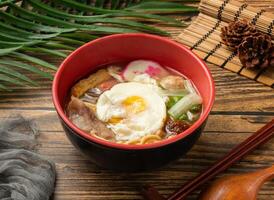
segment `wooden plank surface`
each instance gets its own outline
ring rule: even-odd
[[[148,172],[134,173],[117,173],[106,170],[102,170],[84,158],[80,154],[70,143],[66,137],[60,125],[52,104],[51,99],[50,82],[45,82],[42,88],[38,88],[20,89],[13,93],[1,93],[0,104],[0,119],[21,115],[29,119],[35,120],[40,131],[39,144],[38,151],[42,154],[55,162],[58,175],[56,185],[56,189],[53,200],[69,200],[73,199],[82,200],[123,200],[142,199],[139,192],[140,186],[148,183],[153,185],[165,196],[170,194],[186,181],[191,179],[200,172],[227,153],[234,146],[243,140],[274,117],[274,90],[261,84],[220,68],[213,65],[208,65],[214,78],[216,87],[216,101],[204,132],[199,140],[192,150],[184,157],[162,168]],[[222,175],[251,171],[274,164],[274,140],[273,139],[232,167]],[[268,200],[274,199],[274,180],[264,185],[260,192],[259,199]],[[255,1],[249,0],[253,3],[263,7],[270,4],[273,0],[263,1]],[[181,30],[174,28],[170,29],[174,36],[178,35]],[[198,191],[192,195],[187,199],[196,199]]]

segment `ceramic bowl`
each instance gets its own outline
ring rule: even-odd
[[[163,37],[146,34],[116,34],[91,41],[80,47],[70,54],[63,62],[56,73],[53,84],[53,102],[65,132],[71,143],[93,162],[104,168],[122,171],[135,171],[152,169],[166,164],[178,158],[188,152],[198,139],[205,125],[214,101],[214,83],[210,73],[205,63],[187,48],[180,44]],[[165,66],[171,67],[180,72],[193,81],[193,82],[203,98],[203,111],[199,119],[188,129],[175,137],[151,144],[135,145],[120,144],[107,141],[94,137],[76,127],[68,118],[65,113],[65,108],[71,88],[76,82],[92,73],[102,66],[111,63],[132,61],[137,59],[146,59],[155,61]]]

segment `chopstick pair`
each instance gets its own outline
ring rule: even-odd
[[[252,151],[258,146],[263,144],[272,138],[274,134],[274,119],[268,123],[263,127],[256,132],[241,143],[235,147],[225,156],[221,160],[217,162],[211,167],[196,177],[192,180],[183,185],[180,189],[167,198],[167,200],[183,200],[187,196],[203,184],[208,181],[215,176],[225,170],[237,161],[239,161],[242,157],[246,155]],[[165,200],[165,198],[160,195],[156,189],[151,186],[145,186],[142,191],[145,200]]]

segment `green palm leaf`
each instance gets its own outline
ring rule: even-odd
[[[123,28],[107,26],[88,25],[84,24],[74,23],[58,19],[40,14],[32,12],[14,5],[11,5],[12,9],[21,16],[29,20],[34,20],[40,23],[45,23],[49,24],[53,26],[59,26],[67,28],[75,28],[82,31],[89,31],[94,33],[97,34],[97,33],[106,34],[121,33],[136,32],[135,30],[127,28]]]
[[[196,8],[189,6],[182,5],[178,3],[164,2],[154,1],[150,1],[148,2],[144,2],[140,4],[135,5],[128,8],[125,10],[134,10],[146,12],[159,13],[169,13],[186,12],[196,12],[197,10]]]
[[[21,48],[23,45],[19,45],[19,46],[8,48],[3,48],[1,49],[0,47],[0,56],[2,56],[8,54]]]
[[[0,21],[0,26],[1,32],[5,34],[9,34],[15,37],[23,38],[32,40],[33,39],[48,39],[54,37],[55,37],[60,34],[59,33],[45,34],[41,34],[26,31],[22,29],[18,28],[15,27],[4,23]]]
[[[22,74],[11,68],[5,66],[1,66],[0,64],[0,72],[4,74],[6,74],[13,77],[20,79],[22,81],[24,81],[32,85],[37,86],[38,86],[38,84],[30,79],[26,76]]]
[[[59,18],[63,20],[67,20],[72,19],[78,22],[93,23],[105,23],[122,25],[126,27],[130,27],[143,31],[151,31],[152,33],[165,34],[167,34],[165,32],[153,27],[140,23],[124,19],[108,18],[111,15],[99,15],[87,16],[71,14],[57,9],[49,6],[40,2],[41,1],[33,0],[29,0],[29,2],[33,7],[42,11],[48,15],[50,16]]]
[[[20,81],[17,79],[15,79],[3,74],[0,74],[0,81],[6,82],[17,85],[21,86],[25,86],[25,84],[21,81]]]
[[[7,87],[1,84],[0,85],[0,90],[5,91],[10,91],[12,90]]]
[[[30,21],[25,20],[14,16],[13,15],[6,12],[0,11],[0,18],[1,18],[5,20],[10,23],[12,23],[21,28],[22,28],[34,31],[49,32],[58,33],[65,32],[69,32],[77,30],[74,28],[63,28],[48,26],[43,25],[34,23]]]
[[[42,77],[52,80],[53,78],[53,77],[50,73],[46,72],[43,71],[34,66],[18,61],[11,60],[7,59],[2,59],[4,60],[0,60],[0,64],[4,65],[5,66],[17,68],[24,69],[24,70],[32,72],[41,76]]]
[[[22,49],[27,51],[34,52],[38,52],[46,54],[55,56],[63,58],[67,57],[67,54],[66,54],[62,52],[57,50],[44,48],[40,47],[23,47]]]
[[[175,0],[162,0],[158,1],[144,0],[95,0],[92,5],[87,3],[90,1],[82,0],[1,0],[0,5],[0,90],[10,91],[13,86],[37,86],[38,84],[24,73],[36,74],[42,78],[53,80],[52,75],[58,67],[43,58],[64,58],[72,51],[84,43],[102,36],[117,33],[143,32],[161,35],[170,35],[166,32],[151,25],[151,21],[171,26],[184,26],[185,24],[167,16],[157,14],[176,13],[197,12],[197,8],[184,5]]]
[[[158,15],[148,14],[144,13],[132,12],[124,10],[114,10],[99,8],[93,6],[89,6],[79,2],[71,0],[56,0],[56,1],[73,8],[85,11],[93,12],[96,14],[111,14],[108,16],[115,17],[136,17],[158,20],[175,24],[179,25],[180,23],[175,20],[175,19],[167,17],[163,17]]]
[[[27,55],[22,53],[14,52],[13,51],[12,56],[15,56],[15,58],[28,61],[39,65],[49,69],[55,70],[58,68],[54,66],[54,65],[47,62],[41,59]]]

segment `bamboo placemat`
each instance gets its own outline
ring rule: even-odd
[[[272,36],[272,42],[274,38],[273,32],[274,26],[274,14],[267,12],[264,10],[260,10],[250,6],[245,3],[241,3],[233,0],[202,0],[199,7],[200,13],[197,18],[193,21],[191,25],[180,34],[177,39],[180,42],[186,45],[194,52],[206,61],[212,63],[229,70],[272,87],[274,87],[274,67],[269,67],[266,69],[247,69],[242,66],[236,52],[231,51],[228,47],[221,42],[220,33],[222,27],[226,26],[229,22],[241,19],[246,19],[256,26],[259,30]]]

